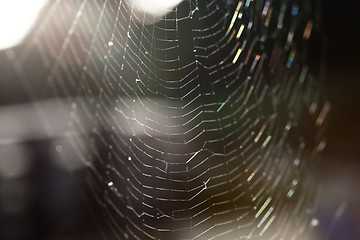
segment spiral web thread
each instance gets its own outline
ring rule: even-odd
[[[317,190],[315,172],[318,154],[325,145],[322,137],[330,105],[322,100],[319,87],[306,64],[306,51],[313,29],[311,6],[308,1],[285,0],[205,1],[184,1],[159,18],[137,11],[133,1],[125,0],[90,0],[62,1],[58,0],[49,3],[28,42],[12,58],[20,77],[26,82],[35,72],[29,67],[36,57],[41,71],[37,76],[43,83],[43,89],[31,91],[36,97],[49,90],[54,97],[65,99],[66,104],[72,108],[69,112],[68,133],[72,147],[81,161],[88,166],[87,183],[100,209],[98,214],[106,239],[291,239],[302,239],[310,225]]]

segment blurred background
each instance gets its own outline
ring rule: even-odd
[[[360,133],[360,100],[359,96],[360,82],[359,60],[360,48],[358,41],[359,37],[357,29],[360,24],[359,14],[360,8],[360,2],[350,0],[339,2],[331,0],[329,1],[323,1],[323,23],[325,35],[328,43],[327,57],[326,80],[325,90],[332,105],[331,119],[329,123],[328,134],[328,143],[323,155],[321,174],[324,184],[323,188],[322,215],[323,226],[328,232],[328,239],[360,239],[360,195],[358,189],[358,185],[360,182],[360,142],[358,137]],[[347,206],[340,217],[336,221],[331,222],[331,214],[337,214],[328,210],[332,208],[341,211],[343,206]],[[343,205],[338,203],[344,201]]]
[[[36,121],[37,115],[27,107],[31,100],[24,83],[15,78],[14,67],[6,60],[11,52],[0,49],[0,200],[0,239],[101,239],[95,218],[91,213],[96,205],[83,189],[86,185],[82,177],[82,168],[75,163],[64,163],[63,159],[74,153],[62,153],[65,143],[59,138],[47,139],[41,133],[41,126],[27,125],[32,119]],[[317,214],[319,222],[318,227],[320,239],[338,240],[345,239],[353,240],[360,239],[360,193],[359,189],[360,179],[360,73],[359,69],[360,43],[359,39],[360,17],[360,2],[355,0],[323,0],[321,17],[325,45],[321,46],[326,52],[326,68],[323,76],[325,80],[324,90],[331,104],[331,114],[327,134],[327,145],[323,154],[320,172],[321,186],[321,197]],[[60,109],[54,116],[54,120],[59,120],[68,109]],[[46,103],[50,110],[54,104],[50,101]],[[68,171],[77,172],[76,177]]]

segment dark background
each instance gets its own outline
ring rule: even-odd
[[[322,24],[323,30],[327,43],[327,59],[325,91],[332,105],[332,107],[327,136],[328,142],[323,156],[321,174],[324,184],[324,192],[323,199],[327,199],[330,205],[336,210],[332,213],[323,211],[323,221],[325,221],[329,239],[360,239],[360,196],[359,192],[360,174],[360,142],[359,138],[360,132],[360,63],[359,59],[360,49],[359,33],[360,27],[360,1],[354,0],[337,1],[333,0],[323,0],[322,13]],[[339,219],[334,219],[331,214],[334,216],[341,202],[345,202],[347,207]],[[325,208],[330,206],[321,206]]]
[[[360,167],[360,162],[351,160],[354,158],[359,158],[360,148],[358,134],[359,136],[360,104],[359,98],[360,92],[360,67],[359,63],[360,45],[359,37],[360,23],[360,2],[355,0],[336,1],[334,0],[323,0],[323,22],[324,32],[328,42],[327,60],[326,83],[325,89],[332,106],[331,120],[329,125],[328,136],[328,145],[325,152],[328,155],[336,156],[340,155],[344,158],[342,162],[352,162],[356,167]]]

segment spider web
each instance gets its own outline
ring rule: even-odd
[[[29,91],[36,99],[50,91],[52,96],[63,100],[59,104],[70,106],[67,135],[77,156],[88,167],[87,182],[100,210],[98,214],[106,239],[290,239],[303,238],[310,226],[315,205],[317,156],[325,144],[322,137],[330,105],[321,99],[320,84],[315,81],[306,64],[306,50],[314,26],[311,4],[307,1],[254,0],[232,1],[208,0],[183,1],[164,15],[155,17],[136,10],[136,1],[122,0],[84,0],[64,1],[56,0],[49,3],[31,36],[32,40],[10,57],[25,86],[30,87],[26,80],[36,78],[43,86]],[[37,58],[39,72],[32,69]]]

